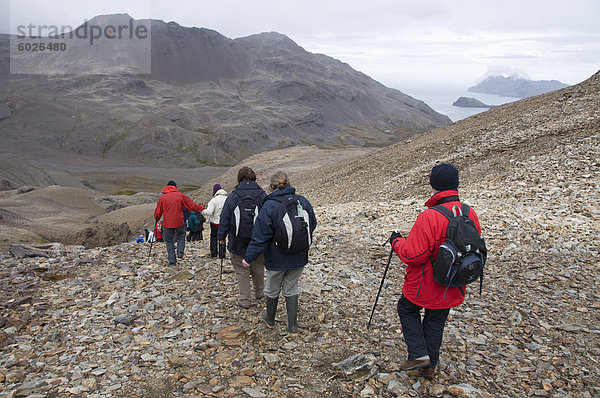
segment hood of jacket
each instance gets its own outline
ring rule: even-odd
[[[227,192],[223,189],[219,189],[215,194],[214,196],[216,197],[217,196],[227,196]]]
[[[262,189],[255,181],[245,180],[237,184],[234,190],[238,192],[238,194],[242,191],[253,191],[258,189]]]
[[[459,194],[458,190],[447,190],[445,191],[437,192],[425,202],[425,206],[429,208],[430,208],[436,205],[441,201],[446,198],[454,196],[458,197],[460,195]]]
[[[288,186],[282,189],[278,189],[269,194],[265,200],[267,200],[273,198],[282,196],[295,195],[295,188],[291,186]]]
[[[178,190],[176,186],[169,185],[167,186],[160,192],[164,194],[174,192],[178,192]]]

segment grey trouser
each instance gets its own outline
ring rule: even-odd
[[[174,241],[176,241],[177,245],[177,256],[182,257],[184,253],[185,245],[186,230],[186,226],[184,225],[177,228],[167,228],[163,227],[163,238],[165,242],[168,256],[168,261],[169,265],[176,265],[177,260],[176,259]]]
[[[234,268],[238,282],[239,294],[239,304],[244,307],[249,307],[252,303],[252,299],[250,281],[250,275],[252,278],[252,282],[254,289],[254,294],[255,298],[260,298],[263,296],[264,280],[264,256],[261,254],[256,260],[251,263],[249,268],[243,267],[242,265],[243,255],[232,254],[232,264]]]
[[[266,284],[264,290],[265,295],[270,298],[277,298],[280,293],[285,297],[299,295],[300,291],[298,285],[298,281],[303,271],[304,267],[299,268],[279,271],[271,270],[267,270]]]

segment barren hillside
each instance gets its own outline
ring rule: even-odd
[[[325,55],[309,53],[285,35],[273,32],[257,34],[233,40],[209,29],[179,26],[176,22],[145,21],[152,31],[152,39],[147,51],[151,56],[152,74],[133,74],[122,71],[134,55],[132,51],[125,51],[116,56],[114,46],[101,41],[91,48],[86,41],[65,38],[67,51],[49,55],[39,62],[31,58],[40,54],[15,52],[11,65],[19,72],[32,70],[15,66],[21,59],[32,65],[34,74],[9,74],[10,39],[9,35],[0,35],[0,134],[3,144],[0,154],[0,163],[9,154],[17,156],[7,173],[0,168],[0,180],[17,187],[20,182],[49,184],[58,174],[66,174],[86,166],[124,166],[173,167],[230,166],[256,153],[299,145],[327,148],[381,146],[450,123],[449,118],[434,111],[422,101],[385,86],[348,65]],[[95,17],[88,23],[95,26],[119,26],[132,20],[127,14]],[[115,58],[121,60],[111,67],[104,63]]]
[[[246,311],[237,307],[234,275],[227,259],[221,276],[219,262],[209,258],[206,240],[189,246],[179,269],[165,267],[165,246],[130,243],[88,250],[81,247],[48,248],[49,258],[0,254],[0,389],[5,396],[234,397],[530,397],[600,397],[600,164],[600,72],[580,85],[505,105],[414,139],[316,169],[293,173],[292,183],[313,202],[319,223],[303,277],[298,317],[300,333],[296,338],[285,333],[285,307],[280,305],[275,329],[267,329],[260,320],[261,301]],[[407,234],[429,193],[427,175],[437,161],[453,161],[461,172],[461,197],[477,211],[490,252],[481,296],[469,286],[465,303],[452,310],[446,326],[439,367],[433,380],[426,380],[417,372],[399,371],[407,353],[395,307],[401,291],[405,267],[393,257],[370,330],[366,326],[389,255],[389,246],[381,247],[393,228]],[[264,176],[279,168],[293,170],[293,164],[300,164],[301,154],[276,152],[248,160]],[[230,183],[237,166],[222,179]],[[194,194],[205,195],[212,182]]]

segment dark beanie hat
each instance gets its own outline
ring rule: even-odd
[[[218,183],[213,186],[213,195],[217,193],[216,192],[222,188],[220,184],[219,185]]]
[[[435,189],[439,191],[449,190],[453,190],[458,189],[459,183],[459,176],[458,171],[454,165],[446,163],[441,163],[433,167],[430,176],[430,185]]]
[[[177,187],[177,184],[172,180],[170,180],[167,184],[167,186],[173,186]]]

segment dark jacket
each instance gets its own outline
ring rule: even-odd
[[[411,302],[419,306],[429,309],[442,309],[451,308],[459,305],[464,301],[464,297],[460,292],[459,288],[448,288],[444,299],[446,288],[433,280],[433,272],[432,259],[437,259],[439,247],[444,242],[449,221],[442,213],[430,208],[441,202],[443,206],[449,209],[456,205],[460,206],[460,202],[456,200],[445,202],[453,197],[458,198],[458,190],[449,190],[436,193],[425,204],[428,209],[420,213],[407,238],[398,238],[392,243],[394,250],[402,261],[407,264],[402,293]],[[468,217],[473,220],[479,233],[481,233],[480,225],[475,211],[471,209]]]
[[[190,212],[190,214],[186,221],[187,225],[187,230],[191,232],[194,232],[203,231],[203,224],[205,220],[204,216],[200,213],[194,212]]]
[[[199,212],[203,211],[205,206],[197,204],[184,194],[179,192],[175,186],[169,185],[162,190],[163,194],[158,201],[154,214],[154,218],[158,221],[162,216],[164,228],[177,228],[184,225],[185,223],[184,217],[182,209],[184,205],[189,209]]]
[[[245,256],[245,260],[249,263],[255,260],[264,250],[265,258],[265,267],[269,270],[279,270],[294,269],[304,267],[308,261],[308,251],[297,253],[285,253],[272,243],[275,232],[274,226],[277,221],[280,203],[278,201],[269,199],[276,197],[289,197],[295,195],[295,188],[289,186],[283,189],[274,191],[266,198],[255,223],[251,241],[247,248]],[[304,197],[299,195],[299,200],[303,209],[309,213],[311,241],[313,232],[317,225],[317,221],[312,207],[308,200]]]
[[[258,205],[260,209],[264,200],[267,195],[265,191],[254,181],[244,180],[237,185],[232,192],[228,195],[223,207],[219,221],[219,226],[217,234],[217,241],[223,241],[229,235],[232,227],[233,220],[233,213],[240,199],[247,196],[256,194],[258,198]],[[244,255],[246,250],[247,245],[240,248],[236,245],[232,244],[232,238],[230,235],[227,245],[228,250],[233,254]]]

